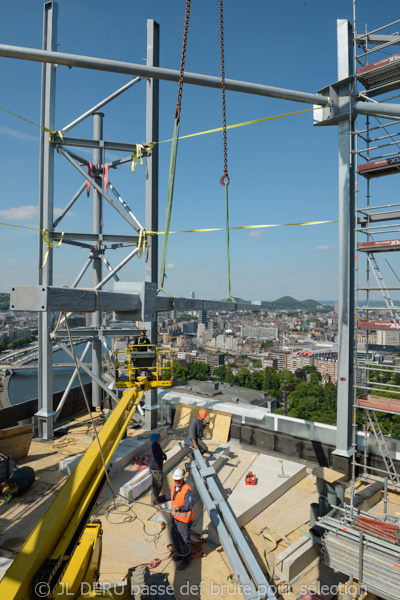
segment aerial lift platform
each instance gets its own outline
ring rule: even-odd
[[[102,526],[100,521],[91,519],[91,515],[96,506],[107,479],[107,474],[112,458],[146,390],[160,386],[166,387],[172,385],[172,350],[151,345],[145,352],[138,352],[133,345],[128,347],[121,365],[122,355],[118,351],[118,380],[116,386],[124,389],[121,399],[90,446],[81,459],[43,516],[10,566],[0,583],[0,598],[10,600],[41,600],[45,599],[70,600],[87,600],[91,598],[98,600],[114,599],[112,590],[107,589],[104,593],[95,584],[99,577],[102,541]],[[122,594],[119,589],[115,598],[122,600],[131,599],[129,590]],[[146,375],[139,374],[144,370]]]

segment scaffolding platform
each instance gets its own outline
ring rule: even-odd
[[[400,322],[396,321],[384,320],[370,320],[366,321],[358,321],[358,328],[378,330],[400,330]]]
[[[357,406],[368,409],[382,411],[393,413],[400,413],[400,398],[388,398],[388,397],[365,394],[357,397]]]
[[[400,54],[397,54],[381,60],[359,68],[357,70],[357,79],[368,89],[375,86],[382,85],[400,78]]]
[[[390,158],[382,159],[361,164],[358,167],[358,173],[368,179],[375,178],[391,174],[395,174],[400,172],[400,156],[395,156]]]
[[[396,239],[392,240],[386,240],[363,242],[358,244],[358,250],[366,252],[381,252],[396,251],[400,250],[400,239]]]

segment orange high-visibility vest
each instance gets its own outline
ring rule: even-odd
[[[171,494],[171,515],[177,520],[184,523],[188,523],[193,520],[194,516],[193,508],[186,512],[176,512],[175,509],[184,505],[185,501],[185,495],[187,490],[191,490],[190,486],[185,483],[177,492],[175,497],[175,483],[172,487]]]

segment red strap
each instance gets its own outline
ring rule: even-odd
[[[149,566],[149,569],[153,568],[157,566],[162,562],[170,559],[174,553],[175,549],[173,544],[168,544],[167,547],[168,551],[168,555],[165,557],[161,559],[157,558],[153,559],[150,563],[142,563],[136,566]]]
[[[108,178],[109,163],[106,163],[104,169],[104,187],[105,191],[107,191],[109,183]]]
[[[92,175],[92,164],[90,161],[88,164],[88,174],[90,178]],[[90,192],[91,183],[88,181],[87,181],[87,195],[89,198]]]

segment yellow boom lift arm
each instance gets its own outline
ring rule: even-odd
[[[109,467],[113,455],[129,424],[145,390],[158,385],[167,386],[172,384],[172,375],[163,369],[163,373],[157,368],[157,378],[150,380],[141,376],[137,382],[125,383],[126,391],[98,434],[100,445],[95,438],[29,537],[0,582],[0,598],[6,600],[41,600],[45,599],[70,600],[89,598],[101,599],[102,595],[93,591],[98,576],[101,552],[101,523],[97,521],[89,522],[106,480],[101,452],[103,453],[105,465]],[[83,581],[91,592],[81,595]],[[108,593],[107,598],[113,597]]]

